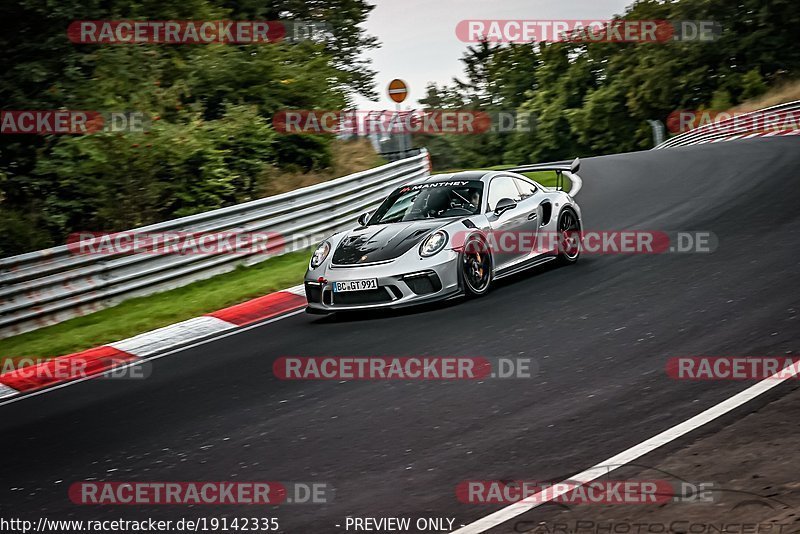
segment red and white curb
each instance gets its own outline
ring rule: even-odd
[[[786,130],[774,130],[749,133],[745,132],[709,140],[703,138],[687,143],[687,146],[711,143],[727,142],[728,141],[752,139],[758,137],[768,137],[792,135],[800,135],[800,129],[788,129]]]
[[[50,359],[40,363],[0,374],[0,400],[31,393],[66,383],[100,375],[117,367],[144,360],[155,355],[249,325],[301,309],[307,304],[303,285],[301,285],[260,297],[226,308],[102,346]]]

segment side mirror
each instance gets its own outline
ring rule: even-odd
[[[360,226],[366,226],[371,214],[370,212],[364,212],[358,217],[357,221]]]
[[[517,203],[513,200],[509,198],[502,198],[497,203],[494,210],[494,214],[498,216],[507,211],[516,207]]]

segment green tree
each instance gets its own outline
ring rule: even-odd
[[[5,255],[63,242],[68,233],[78,230],[120,230],[252,199],[262,188],[260,183],[273,167],[306,170],[325,168],[331,162],[329,137],[281,135],[270,126],[276,112],[287,109],[341,109],[357,94],[373,95],[373,73],[360,53],[378,44],[360,25],[373,7],[364,0],[240,0],[187,0],[180,2],[145,0],[63,2],[56,4],[42,0],[22,0],[0,4],[0,16],[7,25],[0,39],[4,54],[0,55],[0,98],[3,110],[41,110],[56,109],[141,112],[151,119],[147,131],[70,136],[2,135],[0,144],[0,254]],[[122,19],[180,20],[299,20],[329,24],[325,39],[253,45],[78,45],[67,40],[66,29],[74,20],[117,20]]]

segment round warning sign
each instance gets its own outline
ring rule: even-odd
[[[388,95],[394,102],[399,103],[403,102],[406,98],[408,94],[408,88],[406,83],[402,80],[398,79],[394,79],[389,83],[388,88]]]

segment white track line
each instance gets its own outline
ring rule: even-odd
[[[573,489],[607,474],[673,441],[735,409],[786,381],[800,374],[800,360],[741,392],[691,418],[580,473],[555,486],[519,501],[457,530],[453,534],[475,534],[484,532],[520,515]],[[555,490],[563,486],[565,489]]]
[[[4,384],[0,383],[0,399],[5,398],[3,397],[11,396],[19,394],[20,393],[16,390]]]

